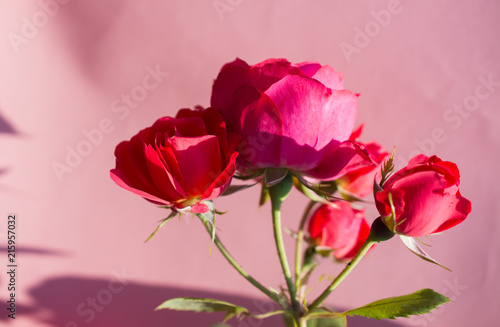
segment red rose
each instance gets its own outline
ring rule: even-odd
[[[419,237],[444,231],[462,222],[471,211],[471,202],[459,194],[460,177],[459,170],[454,163],[442,160],[435,156],[429,158],[422,154],[411,159],[406,167],[397,172],[384,183],[383,190],[375,193],[376,206],[386,226],[395,233],[412,237]],[[390,193],[395,211],[395,218],[391,212],[391,205],[389,199]]]
[[[337,201],[329,205],[324,204],[319,207],[310,218],[308,230],[312,239],[317,246],[326,247],[333,250],[333,255],[337,260],[349,259],[353,258],[367,238],[370,232],[370,228],[365,220],[364,211],[354,209],[345,201]]]
[[[370,165],[362,166],[357,169],[353,169],[339,179],[337,183],[345,190],[360,197],[363,197],[373,192],[373,185],[376,175],[380,181],[380,168],[383,161],[389,154],[381,145],[376,142],[363,143],[359,142],[359,139],[363,129],[364,125],[360,125],[350,136],[350,140],[356,143],[364,149],[372,161],[376,165]]]
[[[208,207],[199,201],[217,198],[226,190],[235,171],[235,161],[238,154],[235,150],[239,143],[239,135],[232,133],[228,133],[221,115],[215,108],[204,109],[197,110],[181,109],[175,118],[165,117],[157,120],[152,126],[142,130],[129,141],[123,141],[115,149],[116,163],[116,168],[111,170],[110,175],[114,182],[121,187],[134,193],[154,203],[169,206],[173,209],[179,209],[190,207],[192,212],[202,213],[207,211]]]
[[[293,64],[284,59],[270,59],[252,66],[238,59],[223,66],[213,86],[211,105],[221,110],[230,130],[238,133],[243,137],[239,150],[238,164],[242,172],[252,172],[267,168],[286,168],[316,179],[331,180],[344,174],[346,169],[356,168],[363,164],[373,165],[367,158],[355,161],[355,157],[366,156],[354,143],[348,140],[355,122],[357,110],[357,95],[343,87],[343,76],[330,67],[311,62]]]

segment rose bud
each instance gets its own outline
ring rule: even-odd
[[[239,148],[238,169],[244,174],[251,174],[267,168],[285,168],[319,180],[332,180],[346,173],[348,169],[358,168],[364,165],[373,165],[362,150],[353,142],[349,140],[355,121],[357,112],[357,95],[348,90],[344,90],[342,74],[330,67],[311,62],[293,64],[284,59],[270,59],[252,66],[237,58],[236,60],[223,66],[213,85],[211,105],[221,110],[229,130],[239,133],[242,137],[242,142]]]
[[[360,197],[364,197],[373,192],[373,184],[377,175],[378,177],[377,182],[380,182],[380,169],[383,161],[389,154],[381,145],[376,142],[362,143],[359,140],[361,134],[364,127],[364,125],[360,125],[350,136],[350,140],[357,143],[359,145],[367,152],[370,158],[375,165],[362,166],[349,172],[336,181],[339,186],[344,190]]]
[[[312,240],[316,246],[326,248],[332,251],[334,258],[338,260],[344,260],[353,258],[368,237],[370,228],[365,219],[364,210],[357,210],[351,207],[347,201],[337,201],[330,204],[322,204],[314,213],[309,220],[308,231]]]
[[[221,115],[215,108],[204,109],[200,108],[197,110],[181,109],[175,118],[167,117],[159,119],[150,127],[143,129],[129,141],[123,141],[115,149],[116,163],[116,168],[111,170],[110,174],[112,179],[117,185],[138,195],[156,204],[169,206],[174,210],[186,208],[192,212],[201,213],[208,211],[208,207],[199,201],[214,199],[223,193],[227,188],[235,171],[235,161],[238,154],[235,150],[239,143],[239,135],[232,133],[228,133]]]
[[[411,237],[419,237],[444,231],[464,221],[471,211],[471,202],[460,195],[459,189],[460,179],[459,169],[454,163],[442,160],[435,156],[430,157],[420,154],[410,160],[407,166],[394,174],[383,185],[383,189],[375,193],[376,206],[386,226],[395,233]]]

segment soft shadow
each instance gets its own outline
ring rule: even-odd
[[[29,301],[33,305],[18,305],[18,313],[24,315],[29,315],[36,320],[52,326],[75,327],[79,326],[102,327],[158,327],[175,326],[196,327],[209,326],[223,320],[223,314],[219,313],[208,314],[165,310],[153,311],[157,306],[166,300],[177,297],[191,297],[214,298],[246,307],[253,313],[262,313],[278,309],[277,305],[269,301],[205,291],[186,289],[156,285],[148,285],[127,280],[126,272],[115,271],[110,279],[96,279],[77,277],[65,277],[49,279],[29,291],[30,297]],[[267,327],[284,326],[280,316],[276,316],[263,320],[248,318],[242,321],[232,319],[227,323],[234,327]],[[349,320],[349,327],[401,326],[393,322],[355,318]],[[6,320],[6,315],[2,315],[0,320]]]
[[[11,134],[17,134],[17,132],[13,125],[8,122],[2,115],[0,112],[0,133]]]
[[[16,253],[21,253],[24,255],[37,255],[58,256],[68,256],[69,254],[68,252],[57,250],[48,249],[44,249],[39,247],[16,247]],[[8,252],[7,248],[1,248],[0,252]]]

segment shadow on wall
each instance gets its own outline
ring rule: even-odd
[[[215,298],[246,307],[256,314],[278,309],[277,305],[272,302],[243,297],[204,291],[190,290],[172,287],[146,285],[127,281],[124,273],[114,272],[115,276],[109,279],[93,279],[77,277],[65,277],[50,279],[35,287],[29,291],[33,305],[29,306],[18,305],[18,312],[24,315],[29,315],[36,320],[56,327],[80,327],[84,326],[95,327],[160,327],[172,326],[195,327],[210,326],[215,323],[222,321],[223,317],[222,313],[209,314],[201,313],[179,312],[167,310],[154,311],[154,309],[165,300],[176,297],[194,297]],[[263,320],[248,318],[242,321],[232,319],[227,323],[234,327],[270,327],[283,326],[281,317],[277,316]],[[368,319],[355,319],[349,320],[349,327],[401,326],[393,322],[379,321]],[[6,320],[5,314],[1,316],[0,320]]]
[[[0,114],[0,133],[11,134],[17,134],[17,132],[11,124],[3,117],[1,113]]]

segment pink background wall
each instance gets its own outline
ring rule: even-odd
[[[346,88],[360,93],[358,122],[366,122],[364,141],[376,139],[390,149],[395,144],[400,167],[415,150],[456,162],[462,173],[461,193],[473,202],[473,211],[467,221],[442,235],[432,237],[432,246],[427,252],[454,271],[448,272],[416,258],[396,238],[372,251],[327,302],[342,310],[384,297],[400,295],[430,286],[455,301],[427,316],[383,322],[354,319],[351,326],[492,326],[499,320],[500,222],[499,180],[500,112],[500,44],[498,40],[500,3],[496,1],[247,1],[243,0],[195,1],[70,1],[39,1],[0,1],[0,180],[2,272],[6,264],[6,218],[10,212],[18,215],[18,316],[14,323],[6,317],[6,310],[1,308],[0,326],[205,326],[222,316],[151,311],[162,301],[175,296],[205,296],[229,300],[263,313],[272,307],[263,296],[229,267],[217,251],[208,257],[209,240],[200,222],[187,216],[171,222],[147,245],[143,241],[167,213],[114,185],[109,176],[115,146],[161,116],[174,115],[178,108],[208,105],[212,82],[222,65],[239,57],[252,64],[271,57],[284,57],[294,62],[312,60],[327,64],[344,73]],[[276,288],[283,283],[273,243],[268,206],[257,209],[258,189],[253,189],[216,201],[218,209],[230,212],[218,219],[221,238],[244,267],[265,284]],[[87,150],[87,154],[59,179],[52,168],[55,162],[65,164],[68,151],[84,145],[85,133],[107,123],[104,134]],[[139,89],[148,67],[169,73],[132,108],[117,108],[123,94]],[[294,230],[306,200],[295,192],[285,204],[284,225]],[[267,321],[230,322],[235,326],[280,326],[279,319]],[[341,266],[325,262],[317,274],[336,274]],[[6,274],[0,275],[0,298],[3,304],[7,298]],[[105,303],[92,310],[87,301],[98,296]],[[218,13],[213,4],[226,4],[226,11]],[[370,221],[376,217],[372,209],[368,209]],[[478,87],[490,78],[489,88]],[[293,243],[286,239],[290,255]]]

